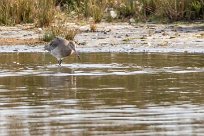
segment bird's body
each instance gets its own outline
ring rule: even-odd
[[[59,65],[61,65],[62,59],[65,57],[69,56],[74,53],[76,53],[76,54],[80,60],[80,58],[78,54],[75,49],[75,43],[73,41],[69,41],[65,39],[57,37],[58,38],[56,38],[52,41],[51,42],[51,43],[45,46],[45,50],[49,51],[51,55],[52,55],[57,58]]]

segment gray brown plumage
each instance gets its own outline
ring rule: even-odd
[[[57,37],[58,38],[56,38],[49,43],[51,44],[45,45],[44,49],[45,47],[45,50],[49,51],[51,55],[52,55],[57,58],[59,66],[60,64],[61,66],[62,60],[63,58],[69,56],[74,53],[78,56],[79,60],[80,58],[80,57],[76,51],[75,46],[76,46],[74,42],[73,41],[69,41],[65,39]]]

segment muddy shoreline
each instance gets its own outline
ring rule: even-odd
[[[74,27],[80,29],[81,33],[76,35],[75,39],[79,44],[77,48],[79,52],[143,52],[153,52],[166,53],[170,52],[181,53],[204,53],[204,26],[202,23],[186,24],[139,24],[117,23],[103,23],[97,24],[97,32],[89,32],[89,25],[85,25],[81,26],[71,23],[69,23],[70,27]],[[0,52],[44,52],[43,46],[47,43],[41,41],[39,38],[42,37],[43,33],[40,28],[36,28],[30,24],[26,25],[22,25],[11,27],[0,26]]]

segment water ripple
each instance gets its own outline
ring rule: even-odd
[[[204,72],[204,68],[192,67],[185,68],[176,66],[177,67],[165,67],[161,68],[151,67],[146,67],[135,65],[127,65],[114,63],[110,64],[83,64],[78,63],[74,64],[67,64],[60,67],[56,65],[41,66],[29,67],[25,67],[23,66],[16,69],[9,70],[3,69],[0,73],[0,77],[11,76],[24,76],[28,75],[45,76],[91,76],[120,75],[128,75],[147,74],[170,73],[180,74],[189,73],[195,73]]]

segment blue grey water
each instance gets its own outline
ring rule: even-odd
[[[0,134],[4,135],[104,135],[124,136],[141,135],[198,135],[204,133],[204,98],[204,54],[172,53],[94,53],[82,53],[80,61],[73,56],[64,59],[61,68],[57,64],[56,59],[47,53],[14,53],[0,53]]]

